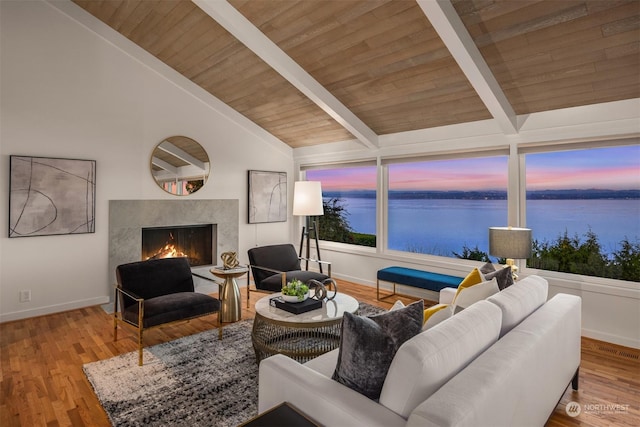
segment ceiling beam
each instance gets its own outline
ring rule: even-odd
[[[154,156],[151,161],[152,164],[166,171],[171,173],[174,176],[178,174],[178,168]]]
[[[160,144],[158,146],[159,149],[181,160],[194,166],[203,171],[207,170],[205,163],[192,156],[186,152],[182,150],[170,142],[165,140]]]
[[[505,134],[518,134],[517,119],[516,114],[460,18],[449,0],[417,0],[419,5],[477,93]]]
[[[225,0],[193,0],[193,2],[248,48],[252,51],[346,129],[352,133],[361,143],[370,148],[378,148],[378,135],[363,122],[352,112],[257,28],[238,11]]]

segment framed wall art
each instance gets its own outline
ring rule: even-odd
[[[11,155],[10,160],[9,223],[8,237],[22,237],[94,233],[95,227],[96,161],[72,159],[20,156]]]
[[[282,222],[287,221],[287,177],[286,172],[277,172],[250,170],[248,172],[248,223],[255,223]]]

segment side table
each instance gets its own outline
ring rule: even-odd
[[[248,267],[238,267],[231,269],[225,269],[221,267],[214,267],[209,270],[209,274],[201,271],[193,272],[195,276],[218,283],[219,287],[219,298],[221,302],[220,318],[222,322],[226,323],[239,321],[241,318],[241,300],[239,288],[236,279],[248,273]],[[223,283],[217,282],[213,276],[224,280]]]
[[[241,425],[241,427],[272,427],[276,426],[281,427],[318,427],[318,425],[295,407],[287,402],[281,404],[262,413]]]

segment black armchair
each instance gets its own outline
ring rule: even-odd
[[[331,263],[329,262],[312,259],[300,258],[292,244],[279,244],[252,248],[248,250],[249,265],[255,284],[256,290],[252,290],[248,287],[247,298],[247,307],[249,307],[249,298],[250,292],[256,291],[269,292],[279,292],[286,283],[294,279],[297,279],[305,283],[312,279],[322,282],[331,277]],[[327,274],[304,270],[301,269],[301,260],[304,261],[314,262],[327,267]]]
[[[119,322],[137,330],[138,336],[139,366],[143,365],[143,330],[171,323],[190,319],[218,312],[219,339],[222,339],[222,323],[220,319],[220,310],[221,304],[219,300],[211,296],[195,292],[191,269],[186,258],[167,258],[162,259],[143,261],[119,265],[116,269],[117,283],[115,290],[114,325],[114,341],[117,340],[117,328]]]

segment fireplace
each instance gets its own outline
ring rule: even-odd
[[[117,283],[116,273],[117,266],[126,263],[141,261],[142,235],[142,228],[166,228],[185,227],[196,224],[212,224],[212,264],[217,260],[220,254],[229,251],[238,251],[239,245],[239,200],[219,199],[193,200],[181,198],[180,200],[109,200],[109,272],[108,283]],[[159,244],[165,244],[164,240]]]
[[[212,224],[200,225],[175,226],[142,228],[142,260],[178,257],[187,257],[191,266],[212,265],[215,258],[213,246],[215,226]]]

